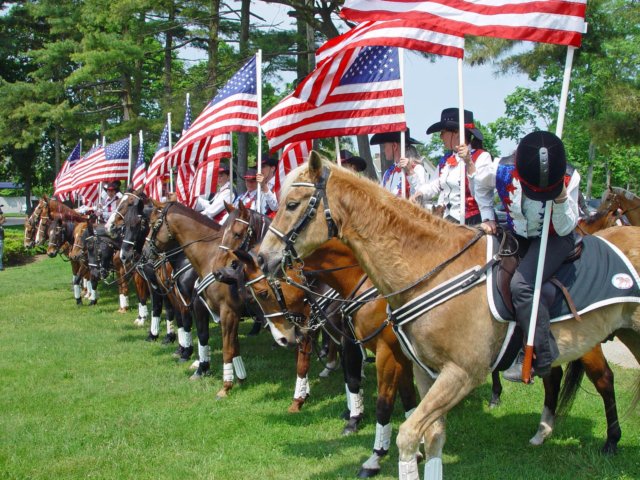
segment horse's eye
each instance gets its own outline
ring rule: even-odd
[[[268,297],[268,291],[265,290],[258,293],[259,298],[260,296],[263,299],[267,299]]]
[[[300,204],[300,202],[290,201],[291,202],[287,202],[286,209],[290,211],[292,211],[296,209]]]
[[[241,237],[242,236],[238,233],[236,231],[233,235],[235,239],[240,239]]]
[[[239,262],[237,260],[233,260],[231,263],[231,267],[235,270],[237,270],[239,267]]]

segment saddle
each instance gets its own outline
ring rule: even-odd
[[[512,318],[515,318],[515,310],[513,306],[511,290],[510,286],[511,280],[520,262],[520,257],[517,255],[518,251],[518,242],[511,232],[506,230],[502,232],[504,239],[500,247],[501,251],[499,253],[501,260],[494,267],[494,271],[496,287],[505,306]],[[578,320],[581,320],[572,298],[568,289],[554,276],[548,282],[557,288],[563,295],[565,301],[573,316]],[[577,260],[581,257],[583,249],[583,237],[577,233],[574,248],[563,262],[565,264],[571,263]],[[549,291],[549,285],[543,285],[543,290]]]

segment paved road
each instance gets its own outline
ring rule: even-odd
[[[606,342],[602,344],[603,349],[605,356],[609,362],[627,368],[640,369],[640,366],[634,357],[623,343],[616,338],[612,341]]]
[[[24,225],[24,221],[25,221],[24,217],[6,217],[6,221],[4,225],[6,226],[19,225]]]

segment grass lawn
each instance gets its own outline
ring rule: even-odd
[[[215,401],[215,394],[221,385],[221,344],[218,326],[212,326],[212,376],[202,382],[190,382],[186,365],[176,363],[170,355],[174,348],[143,342],[147,332],[132,325],[136,313],[117,314],[117,290],[99,286],[100,299],[97,307],[76,307],[72,294],[70,266],[59,259],[46,258],[20,267],[11,267],[0,273],[0,479],[325,479],[354,478],[362,462],[369,456],[375,431],[375,369],[369,364],[366,368],[365,424],[359,433],[348,437],[341,436],[344,389],[340,374],[319,381],[320,364],[315,361],[312,370],[312,395],[300,414],[287,414],[295,383],[294,352],[272,347],[270,335],[265,331],[257,337],[246,337],[252,322],[241,324],[241,347],[249,378],[225,400]],[[449,414],[444,469],[446,479],[640,479],[640,418],[637,411],[621,418],[623,434],[618,455],[609,459],[598,452],[604,442],[606,426],[601,400],[590,383],[585,381],[569,417],[558,424],[553,437],[543,447],[529,447],[528,440],[535,432],[542,405],[542,381],[531,387],[506,383],[501,408],[488,410],[489,384],[484,384]],[[615,368],[620,414],[626,412],[640,372]],[[397,452],[394,442],[379,479],[397,478]],[[394,417],[394,435],[404,416],[398,403]]]

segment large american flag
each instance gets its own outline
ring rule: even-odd
[[[316,106],[292,95],[288,96],[263,117],[261,125],[268,139],[270,150],[274,151],[289,143],[318,138],[385,132],[402,131],[406,129],[405,113],[397,47],[358,47],[356,58],[340,79],[336,87],[327,96],[322,105]]]
[[[81,187],[90,185],[95,183],[111,181],[121,179],[126,179],[129,172],[129,137],[117,142],[96,149],[88,153],[76,166],[73,170],[73,189],[77,190]]]
[[[134,169],[132,180],[132,186],[133,190],[137,190],[143,187],[145,183],[146,173],[146,167],[144,159],[144,144],[141,136],[139,147],[137,159]]]
[[[586,0],[457,0],[453,1],[431,0],[414,1],[410,0],[346,0],[340,14],[345,19],[357,22],[391,20],[405,20],[427,26],[444,28],[464,34],[567,45],[580,46],[585,27]]]
[[[258,126],[257,75],[256,57],[255,56],[231,77],[231,78],[194,122],[188,132],[181,137],[172,150],[168,157],[168,163],[172,166],[177,166],[184,163],[196,164],[204,159],[209,147],[210,139],[218,134],[236,131],[247,132],[257,132]]]
[[[312,147],[312,140],[304,140],[306,141],[297,142],[286,145],[283,150],[275,175],[274,192],[279,196],[280,189],[287,174],[292,170],[306,162]]]
[[[231,158],[232,153],[231,148],[231,134],[226,133],[215,136],[211,140],[205,161],[198,164],[195,172],[191,180],[190,191],[189,206],[194,207],[198,196],[209,196],[216,191],[217,187],[218,167],[222,158]]]
[[[99,202],[100,196],[99,183],[95,183],[80,188],[77,192],[82,198],[83,204],[90,206],[94,206]]]
[[[165,159],[169,151],[169,125],[166,123],[162,133],[155,153],[151,161],[147,171],[145,191],[150,197],[156,200],[161,200],[162,194],[162,186],[164,178],[166,174],[164,170]]]
[[[54,184],[54,195],[61,197],[69,193],[72,187],[72,179],[73,181],[72,169],[81,158],[81,144],[79,141],[62,166],[56,177]]]

